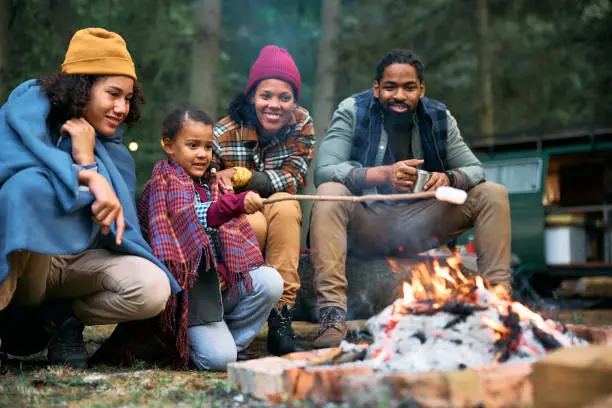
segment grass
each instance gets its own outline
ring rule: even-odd
[[[196,371],[177,371],[141,364],[128,370],[102,366],[97,366],[87,370],[77,370],[66,367],[44,367],[44,354],[39,354],[23,360],[11,359],[8,366],[9,372],[0,376],[0,407],[70,406],[75,407],[166,407],[170,406],[183,407],[268,407],[273,405],[266,402],[258,401],[232,390],[228,382],[226,373],[220,373]],[[583,312],[557,313],[555,319],[567,323],[584,323],[596,325],[612,325],[612,311],[595,311]],[[110,334],[114,326],[87,327],[84,334],[90,356]],[[293,325],[306,348],[310,346],[317,326],[303,324],[298,322]],[[249,357],[255,358],[267,355],[264,328],[249,349]],[[310,407],[311,403],[295,402],[283,406],[290,407]]]
[[[228,382],[226,373],[198,371],[183,371],[171,370],[143,364],[127,369],[103,366],[98,366],[85,370],[79,370],[61,366],[49,367],[44,366],[44,352],[24,359],[10,358],[8,366],[8,373],[0,376],[0,407],[10,407],[61,406],[103,408],[108,407],[166,407],[170,406],[183,407],[268,407],[273,405],[249,397],[232,390]],[[110,334],[115,326],[95,326],[85,328],[84,336],[90,356]],[[250,359],[268,355],[265,349],[265,330],[263,330],[248,349]],[[299,402],[283,405],[289,407],[310,407],[309,403]],[[303,330],[305,345],[310,345],[313,337]]]
[[[14,359],[9,360],[8,373],[0,377],[0,407],[56,406],[90,407],[145,406],[149,407],[184,406],[204,407],[229,405],[218,405],[230,400],[234,402],[233,406],[240,406],[240,400],[249,403],[244,397],[232,391],[227,381],[227,373],[168,370],[142,364],[129,370],[111,367],[99,366],[86,370],[78,370],[67,367],[44,367],[44,354],[40,354],[24,360]],[[112,326],[87,327],[84,336],[90,354],[106,339],[112,330]]]
[[[84,371],[71,369],[66,367],[53,367],[28,370],[26,368],[4,378],[0,386],[0,406],[14,407],[18,406],[65,405],[80,407],[151,406],[170,406],[174,405],[199,406],[211,406],[213,394],[221,390],[231,396],[231,392],[225,373],[216,373],[189,371],[172,371],[155,368],[131,371],[122,371],[106,368],[97,368]]]

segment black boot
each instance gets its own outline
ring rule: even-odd
[[[8,358],[4,352],[0,351],[0,372],[0,376],[6,374],[8,371],[7,364]],[[2,343],[2,339],[0,337],[0,350],[1,350]]]
[[[65,300],[50,302],[47,306],[47,320],[46,329],[51,336],[47,353],[48,360],[51,365],[66,365],[75,368],[83,369],[87,368],[87,356],[83,336],[84,324],[72,313],[72,300],[66,301]]]
[[[285,305],[280,309],[274,307],[270,313],[268,320],[268,327],[267,348],[268,352],[274,355],[282,355],[298,351],[304,351],[304,349],[299,342],[295,335],[291,325],[293,317],[293,309],[287,305]]]

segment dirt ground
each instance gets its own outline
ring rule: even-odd
[[[161,369],[153,366],[139,365],[130,370],[103,367],[96,367],[86,370],[75,370],[64,367],[44,367],[44,353],[22,360],[13,358],[8,361],[8,372],[0,375],[0,407],[42,407],[61,406],[84,407],[169,407],[269,407],[273,406],[296,407],[310,407],[309,403],[288,403],[284,405],[275,405],[256,400],[232,390],[228,383],[226,374],[196,371],[177,371]],[[612,325],[612,310],[594,311],[548,312],[549,316],[566,323],[602,325]],[[86,327],[85,338],[90,355],[110,335],[113,326]],[[296,332],[306,347],[311,347],[317,329],[317,325],[301,322],[295,322]],[[256,358],[268,355],[265,349],[265,326],[248,350],[249,358]],[[351,322],[351,328],[356,329],[364,322]],[[329,407],[338,407],[330,403]]]

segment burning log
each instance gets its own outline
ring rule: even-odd
[[[562,344],[558,341],[551,335],[538,328],[536,325],[532,329],[536,337],[542,344],[546,349],[548,351],[556,350],[562,348]]]
[[[512,353],[518,350],[522,339],[522,335],[519,316],[514,312],[510,306],[507,308],[507,315],[503,317],[503,326],[506,330],[495,343],[498,352],[495,357],[495,360],[502,363],[507,361],[511,357]]]

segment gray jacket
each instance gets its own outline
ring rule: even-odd
[[[325,138],[318,149],[315,168],[315,182],[317,186],[325,182],[334,181],[345,184],[354,192],[365,188],[365,170],[360,162],[351,161],[351,154],[355,137],[356,115],[356,106],[354,98],[350,97],[341,102],[333,115]],[[448,122],[447,153],[447,161],[449,169],[453,171],[456,180],[455,187],[466,190],[484,181],[484,170],[479,160],[465,143],[461,135],[454,117],[447,110]],[[418,123],[414,122],[412,133],[412,151],[415,159],[423,159]],[[381,138],[379,149],[386,151],[388,138],[383,125],[381,130],[385,134]]]

